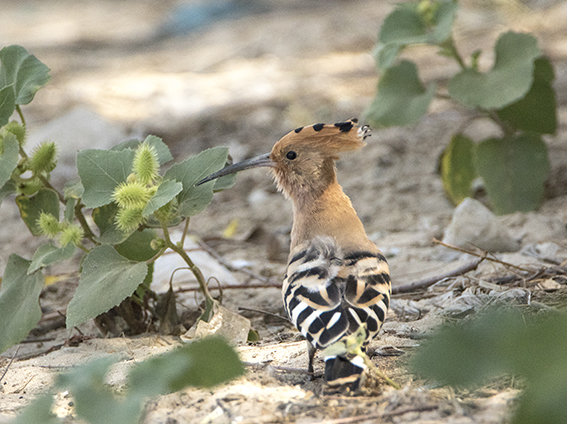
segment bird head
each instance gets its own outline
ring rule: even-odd
[[[259,167],[270,167],[273,171],[278,188],[288,197],[295,199],[317,194],[335,179],[334,163],[340,153],[361,148],[364,144],[363,140],[369,135],[370,130],[368,126],[356,127],[357,119],[352,119],[347,121],[329,125],[318,124],[297,128],[286,135],[276,143],[270,153],[258,156],[226,167],[202,180],[197,183],[199,185],[220,177],[247,169]]]

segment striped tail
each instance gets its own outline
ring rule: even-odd
[[[335,386],[351,384],[357,387],[361,384],[361,376],[366,367],[361,357],[359,356],[354,356],[351,358],[343,356],[332,356],[325,358],[325,380],[329,386]]]

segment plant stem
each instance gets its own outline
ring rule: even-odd
[[[183,248],[183,244],[176,244],[172,242],[166,222],[162,222],[162,228],[164,235],[166,246],[170,248],[175,252],[180,255],[187,264],[189,268],[197,280],[202,291],[205,297],[206,305],[208,306],[213,304],[214,300],[211,295],[209,291],[204,277],[201,271],[193,262],[189,257]]]
[[[443,48],[444,49],[457,61],[459,65],[463,70],[464,70],[468,69],[464,61],[457,50],[454,43],[454,40],[451,36],[450,38],[439,46]]]
[[[190,218],[186,216],[185,220],[185,224],[184,229],[182,234],[181,243],[180,241],[181,246],[184,246],[185,241],[188,230],[188,227]]]
[[[20,105],[16,105],[16,110],[21,120],[23,126],[26,127],[26,122],[23,114],[21,110]]]
[[[85,237],[87,238],[96,245],[100,244],[93,239],[97,236],[95,236],[95,235],[90,228],[83,213],[81,208],[85,206],[80,202],[78,202],[75,206],[75,215],[80,224],[84,231]]]

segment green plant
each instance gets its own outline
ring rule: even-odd
[[[69,185],[61,192],[50,183],[50,174],[56,167],[56,144],[44,142],[30,154],[25,149],[27,128],[21,106],[30,102],[37,91],[49,81],[49,69],[21,46],[8,46],[0,51],[0,202],[13,193],[23,220],[33,235],[46,237],[49,241],[38,248],[30,261],[13,254],[8,260],[0,290],[0,353],[24,338],[42,316],[38,300],[44,281],[41,268],[70,258],[78,251],[82,251],[79,285],[67,308],[66,327],[72,327],[103,314],[119,305],[133,311],[147,310],[152,316],[156,308],[149,304],[154,295],[149,289],[155,260],[169,248],[180,255],[196,278],[205,297],[205,310],[200,319],[210,320],[215,301],[208,291],[205,277],[183,249],[190,217],[199,213],[211,202],[214,192],[230,187],[234,177],[230,176],[196,187],[195,182],[226,165],[228,153],[227,148],[213,148],[172,166],[161,176],[159,172],[160,167],[173,159],[168,148],[158,137],[148,136],[144,141],[128,140],[108,150],[85,150],[78,153],[77,164],[80,181]],[[184,222],[185,226],[181,242],[173,243],[168,228]],[[136,326],[136,318],[124,313],[132,329]],[[138,323],[139,332],[149,327],[147,322]],[[20,122],[9,120],[14,112],[19,116]]]
[[[58,376],[54,389],[58,391],[68,391],[73,399],[75,413],[77,417],[91,424],[139,424],[144,398],[163,395],[177,391],[189,386],[209,388],[241,375],[245,372],[236,352],[221,338],[209,337],[151,358],[135,365],[129,372],[124,392],[120,397],[104,382],[109,368],[117,361],[112,357],[104,358],[81,366],[69,373]],[[33,402],[14,420],[13,424],[55,424],[64,422],[52,412],[53,394],[47,393],[39,397]]]
[[[459,325],[446,325],[423,344],[412,361],[412,368],[423,377],[436,380],[440,383],[463,387],[473,387],[484,382],[488,379],[508,374],[521,378],[524,389],[516,407],[512,423],[517,424],[563,424],[567,415],[567,358],[565,354],[567,347],[567,315],[562,312],[553,312],[538,316],[523,314],[516,310],[498,310],[494,309]]]
[[[550,170],[546,146],[541,135],[555,133],[557,126],[555,95],[552,86],[554,72],[550,61],[542,55],[535,38],[528,34],[506,32],[499,37],[494,48],[495,59],[492,69],[482,73],[479,68],[480,49],[466,59],[459,54],[451,31],[459,5],[453,0],[422,0],[398,5],[386,18],[381,28],[375,54],[378,69],[381,74],[375,99],[367,111],[367,117],[372,124],[379,127],[414,124],[425,114],[435,95],[455,102],[471,110],[475,119],[489,119],[500,128],[502,136],[475,142],[458,132],[453,136],[441,159],[440,173],[447,196],[455,204],[472,195],[473,181],[481,177],[493,209],[499,214],[536,209],[542,201],[545,181]],[[426,86],[420,81],[416,64],[406,59],[400,60],[399,55],[406,47],[415,44],[425,44],[439,47],[439,54],[454,60],[461,70],[450,78],[446,87],[438,88],[434,81]]]

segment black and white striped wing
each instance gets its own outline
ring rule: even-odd
[[[387,263],[382,255],[369,252],[360,252],[350,253],[344,256],[331,237],[319,237],[310,242],[302,244],[296,248],[289,262],[283,286],[284,305],[288,315],[296,327],[313,346],[321,350],[347,335],[357,331],[361,325],[366,324],[368,340],[377,334],[383,322],[389,305],[390,283]]]

